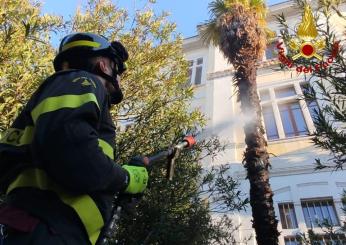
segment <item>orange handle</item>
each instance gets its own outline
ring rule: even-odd
[[[196,141],[193,136],[187,136],[184,138],[184,142],[185,141],[188,143],[187,148],[191,148],[195,143],[196,145]]]

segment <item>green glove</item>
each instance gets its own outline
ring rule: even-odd
[[[123,168],[128,171],[129,177],[129,182],[127,187],[125,190],[126,193],[135,194],[141,193],[146,189],[148,180],[148,173],[146,168],[145,167],[137,166],[123,165]]]

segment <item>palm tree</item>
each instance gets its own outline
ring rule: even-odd
[[[256,233],[256,240],[259,245],[267,245],[278,244],[278,239],[279,233],[277,229],[277,221],[275,216],[272,197],[273,195],[269,182],[269,173],[268,169],[270,166],[266,140],[264,136],[264,129],[261,122],[261,110],[259,98],[257,92],[256,80],[257,62],[262,56],[268,39],[273,37],[272,32],[265,28],[266,23],[265,21],[266,7],[263,0],[214,0],[209,5],[211,17],[200,29],[202,39],[207,43],[211,42],[221,50],[228,62],[232,64],[235,70],[234,82],[238,89],[238,99],[241,104],[241,109],[244,114],[252,116],[252,120],[247,121],[244,126],[246,148],[243,161],[250,184],[250,203],[252,208],[253,222],[253,227]]]

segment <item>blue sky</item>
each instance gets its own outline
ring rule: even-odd
[[[196,35],[196,26],[209,18],[208,9],[208,3],[212,0],[156,0],[156,4],[154,5],[154,9],[156,12],[167,11],[170,13],[170,20],[177,23],[177,31],[181,33],[185,38]],[[74,13],[77,6],[86,4],[87,0],[42,0],[43,4],[43,13],[53,13],[58,15],[62,15],[66,19]],[[141,8],[142,5],[148,1],[145,0],[112,0],[115,4],[126,9],[133,14],[135,10]],[[284,1],[282,0],[271,0],[266,3],[269,5]]]

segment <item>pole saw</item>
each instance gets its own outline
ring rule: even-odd
[[[191,136],[186,136],[183,141],[179,143],[172,147],[168,148],[168,150],[162,151],[150,157],[144,157],[140,159],[144,164],[147,168],[151,167],[154,163],[162,160],[167,159],[167,165],[166,178],[170,181],[172,181],[174,175],[175,161],[179,156],[182,150],[190,148],[196,143],[195,139]],[[103,239],[101,239],[101,245],[106,245],[111,238],[116,234],[118,228],[118,224],[123,207],[124,208],[121,204],[121,195],[118,193],[114,198],[113,202],[113,206],[111,218],[107,225],[105,227],[103,231]],[[130,195],[135,199],[136,199],[136,195]]]

